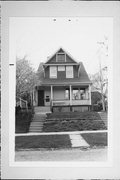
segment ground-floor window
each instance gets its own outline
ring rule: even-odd
[[[79,89],[78,88],[74,88],[72,91],[72,99],[75,100],[80,99]]]
[[[80,99],[86,99],[86,97],[85,88],[81,88],[83,89],[80,89]]]
[[[67,89],[65,89],[65,99],[68,100],[70,99],[70,91],[67,87]]]
[[[88,92],[86,88],[72,88],[72,99],[75,100],[84,100],[88,99]],[[70,99],[70,90],[71,89],[67,88],[65,90],[65,99],[68,100]]]

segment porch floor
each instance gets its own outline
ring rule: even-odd
[[[35,114],[44,114],[52,112],[50,111],[50,107],[48,106],[35,106],[34,108]]]

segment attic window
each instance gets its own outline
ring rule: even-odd
[[[63,53],[59,53],[57,54],[56,55],[56,61],[59,62],[65,62],[65,54]]]

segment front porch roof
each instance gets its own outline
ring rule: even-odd
[[[75,79],[62,79],[64,80],[58,79],[43,79],[45,80],[38,83],[37,84],[36,86],[40,86],[55,85],[64,85],[62,86],[69,85],[87,85],[91,84],[91,81],[85,81],[81,79],[80,81],[80,78],[75,78],[77,79],[73,78]]]

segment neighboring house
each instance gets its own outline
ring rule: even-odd
[[[57,111],[86,111],[90,110],[91,102],[91,82],[85,69],[82,62],[79,63],[74,60],[67,52],[62,49],[64,48],[60,48],[59,50],[48,59],[46,63],[42,63],[43,69],[44,70],[40,70],[40,78],[38,72],[38,83],[36,84],[34,96],[34,105],[37,106],[51,106],[52,110],[56,112]]]

